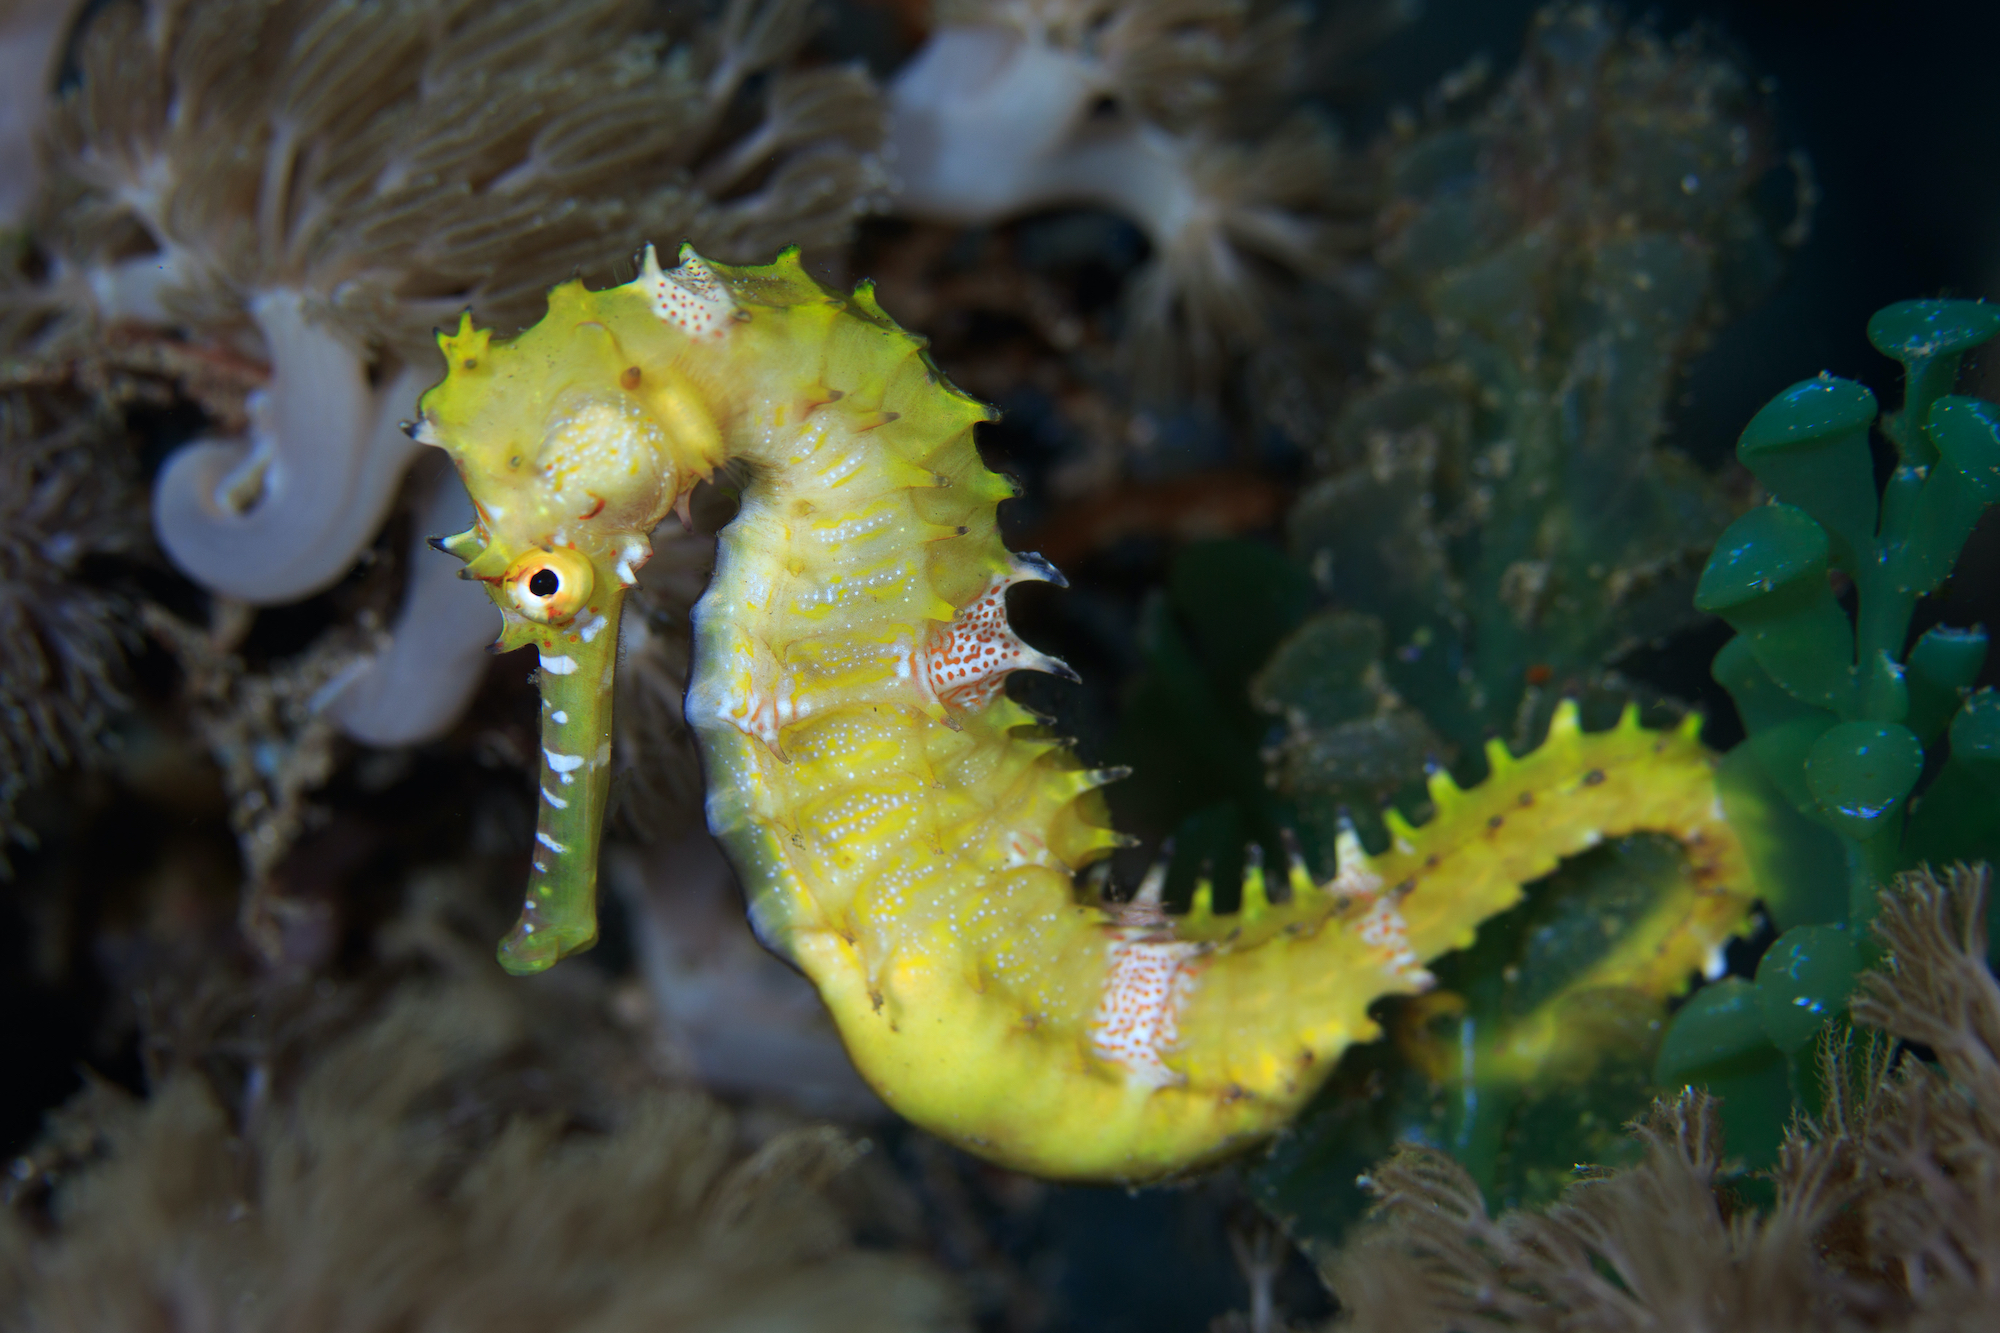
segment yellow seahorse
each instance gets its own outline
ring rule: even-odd
[[[595,864],[606,785],[619,608],[656,523],[724,460],[740,460],[750,478],[696,616],[696,660],[687,705],[707,766],[709,823],[737,866],[759,936],[816,982],[858,1067],[887,1103],[918,1124],[996,1162],[1046,1176],[1140,1183],[1236,1152],[1285,1123],[1350,1044],[1379,1035],[1369,1005],[1428,985],[1424,962],[1471,941],[1475,927],[1566,856],[1630,830],[1671,832],[1687,847],[1701,893],[1692,912],[1656,930],[1644,969],[1673,987],[1743,919],[1749,885],[1742,851],[1719,814],[1710,764],[1692,729],[1646,732],[1630,712],[1613,731],[1585,734],[1565,704],[1541,749],[1519,759],[1492,745],[1492,778],[1470,791],[1434,777],[1435,817],[1420,828],[1392,816],[1393,846],[1377,857],[1343,838],[1337,878],[1319,887],[1296,861],[1274,892],[1253,869],[1240,913],[1216,915],[1205,892],[1184,916],[1162,910],[1157,877],[1129,904],[1080,900],[1075,873],[1122,841],[1104,823],[1100,788],[1118,774],[1084,767],[1002,688],[1012,670],[1069,670],[1019,641],[1007,624],[1005,591],[1022,580],[1062,581],[1041,558],[1005,549],[995,515],[1012,484],[982,466],[971,437],[990,411],[952,387],[863,285],[849,298],[820,288],[789,251],[768,267],[724,267],[688,251],[666,272],[648,247],[637,279],[606,291],[556,287],[545,320],[508,342],[464,322],[440,341],[450,374],[423,398],[414,436],[450,451],[478,508],[475,529],[444,541],[506,613],[500,649],[537,646],[543,698],[541,812],[530,891],[499,956],[510,972],[535,972],[595,941]]]

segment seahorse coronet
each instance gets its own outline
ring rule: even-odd
[[[1129,903],[1078,890],[1077,875],[1129,840],[1108,827],[1101,789],[1123,771],[1088,767],[1003,687],[1014,670],[1069,671],[1019,638],[1007,621],[1006,590],[1022,581],[1064,582],[1048,561],[1004,546],[996,506],[1017,488],[981,462],[972,433],[994,413],[953,386],[863,284],[846,298],[819,286],[789,250],[768,266],[724,266],[685,249],[671,271],[647,248],[632,282],[595,293],[573,281],[551,291],[545,319],[504,341],[465,321],[439,341],[448,377],[424,396],[413,436],[450,452],[476,505],[475,529],[439,542],[485,584],[505,616],[500,648],[536,646],[543,697],[541,816],[523,917],[500,950],[510,971],[534,972],[595,940],[595,862],[605,800],[618,611],[656,525],[700,478],[733,461],[748,479],[695,616],[695,661],[686,706],[708,776],[707,820],[737,869],[759,937],[815,981],[859,1069],[888,1104],[924,1127],[999,1163],[1051,1177],[1142,1182],[1196,1169],[1273,1133],[1317,1088],[1347,1046],[1379,1034],[1369,1006],[1431,985],[1427,962],[1459,946],[1563,857],[1635,829],[1679,837],[1700,890],[1696,909],[1652,931],[1631,970],[1672,991],[1742,922],[1750,890],[1742,849],[1723,821],[1696,724],[1649,732],[1630,709],[1610,731],[1584,733],[1573,702],[1558,706],[1543,745],[1523,756],[1490,746],[1488,779],[1465,789],[1437,771],[1425,824],[1389,813],[1390,846],[1373,856],[1344,831],[1333,878],[1317,884],[1294,852],[1276,875],[1252,863],[1239,912],[1218,913],[1205,880],[1185,913],[1165,910],[1156,877]],[[568,615],[530,619],[505,577],[538,550],[588,562],[590,595]]]

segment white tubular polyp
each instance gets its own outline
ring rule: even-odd
[[[162,547],[182,571],[214,592],[246,602],[269,605],[301,600],[339,581],[378,529],[417,445],[404,436],[397,422],[413,414],[424,376],[407,367],[379,391],[370,388],[363,354],[327,326],[307,319],[302,292],[276,288],[254,296],[248,309],[265,339],[272,367],[272,382],[251,404],[252,427],[247,441],[196,441],[177,452],[162,470],[153,495],[153,518]]]
[[[1114,211],[1145,231],[1156,246],[1166,247],[1195,221],[1202,202],[1190,173],[1184,144],[1128,115],[1100,125],[1088,115],[1095,98],[1110,91],[1105,73],[1089,60],[1003,27],[941,27],[898,75],[889,89],[890,129],[899,212],[966,225],[992,222],[1047,206],[1092,206]]]
[[[938,29],[890,84],[888,145],[897,178],[897,210],[948,222],[983,223],[1009,216],[1036,202],[1030,195],[1045,161],[1067,145],[1100,90],[1090,68],[1081,60],[1004,27],[951,26]]]
[[[485,649],[500,635],[501,616],[481,584],[457,577],[463,567],[457,559],[428,547],[426,536],[460,531],[473,523],[472,505],[459,479],[440,454],[434,461],[430,492],[418,513],[405,598],[385,649],[344,681],[327,706],[344,733],[361,743],[385,747],[417,744],[437,738],[458,720],[480,683],[491,657]]]

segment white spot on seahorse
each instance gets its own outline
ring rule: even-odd
[[[1435,979],[1423,968],[1409,944],[1407,922],[1388,895],[1375,901],[1368,911],[1351,922],[1348,926],[1363,942],[1380,952],[1385,970],[1421,989],[1428,989]]]
[[[544,787],[540,790],[544,798],[556,809],[568,809],[569,801],[554,794]]]
[[[622,548],[614,571],[621,585],[628,588],[637,585],[637,570],[647,563],[652,553],[649,543],[643,540],[635,539],[628,541]]]
[[[1054,859],[1044,840],[1022,831],[1016,831],[1008,835],[1003,856],[1003,868],[1012,869],[1028,866],[1048,866],[1054,864]]]
[[[563,785],[569,785],[574,782],[573,771],[584,764],[583,756],[566,754],[548,749],[544,746],[544,754],[550,767],[560,778]]]
[[[791,691],[788,676],[766,644],[748,634],[733,635],[727,666],[718,674],[713,716],[762,742],[776,755],[780,751],[781,699],[789,699]]]
[[[1005,594],[1010,584],[1040,576],[1019,571],[995,578],[981,596],[959,610],[951,622],[931,622],[920,653],[921,682],[936,700],[970,712],[982,709],[1001,693],[1007,674],[1020,669],[1043,671],[1071,680],[1078,679],[1068,666],[1027,646],[1014,633],[1007,620]]]
[[[688,247],[682,248],[680,265],[670,272],[661,270],[653,246],[646,247],[638,282],[646,294],[656,317],[694,339],[721,339],[736,320],[737,307],[707,264]]]
[[[1328,891],[1339,897],[1369,897],[1379,891],[1383,883],[1382,877],[1368,869],[1363,856],[1357,855],[1351,860],[1345,853],[1337,853],[1339,864],[1336,874],[1326,887]],[[1358,852],[1358,839],[1355,844]]]
[[[775,751],[780,740],[773,703],[753,690],[737,694],[726,695],[716,709],[716,716],[749,736],[756,738]]]
[[[551,716],[553,721],[559,725],[567,724],[569,719],[566,711],[558,709],[552,712]]]
[[[1135,903],[1120,909],[1107,948],[1110,965],[1089,1031],[1092,1049],[1099,1057],[1123,1069],[1130,1084],[1150,1090],[1184,1083],[1186,1077],[1169,1068],[1161,1057],[1179,1042],[1178,1021],[1196,982],[1191,960],[1202,951],[1199,945],[1172,939],[1171,925],[1156,905]]]
[[[595,637],[605,628],[608,622],[602,614],[594,614],[590,621],[579,623],[577,630],[584,643],[588,644],[594,641]]]
[[[561,655],[555,656],[540,653],[539,658],[541,669],[555,675],[570,675],[578,669],[578,664],[573,658]]]
[[[537,841],[559,855],[566,851],[565,845],[552,838],[545,832],[538,830],[536,834]]]
[[[538,860],[531,863],[534,871],[540,874],[547,874],[547,868],[543,863]]]

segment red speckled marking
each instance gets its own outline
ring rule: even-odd
[[[1350,927],[1361,940],[1379,952],[1386,970],[1428,989],[1432,980],[1409,945],[1406,920],[1387,896],[1375,901],[1368,911],[1350,923]]]
[[[736,316],[736,306],[705,263],[685,250],[683,262],[672,272],[662,271],[651,246],[646,250],[641,277],[656,316],[694,339],[720,340]]]
[[[1161,1057],[1179,1041],[1178,1016],[1192,992],[1196,970],[1191,963],[1201,946],[1173,940],[1170,920],[1155,906],[1133,902],[1117,910],[1123,925],[1111,931],[1110,966],[1090,1031],[1091,1047],[1099,1057],[1123,1069],[1133,1083],[1158,1088],[1186,1081],[1166,1065]]]
[[[966,710],[976,710],[989,704],[1000,693],[1007,675],[1018,669],[1051,670],[1053,660],[1025,645],[1013,632],[1006,617],[1005,591],[1014,579],[998,578],[980,598],[962,608],[950,623],[933,622],[927,631],[923,662],[931,691],[942,703]]]

